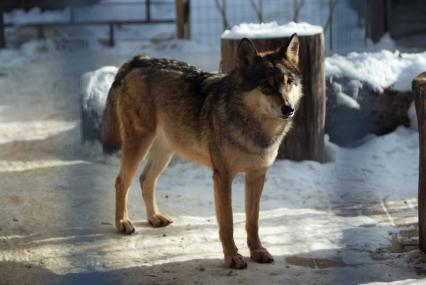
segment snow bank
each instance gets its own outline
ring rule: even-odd
[[[300,36],[306,36],[320,33],[323,31],[322,27],[313,25],[306,23],[300,23],[290,22],[285,25],[278,25],[277,22],[272,22],[268,23],[242,23],[231,28],[231,30],[225,30],[222,35],[222,39],[240,39],[246,37],[252,39],[271,38],[288,37],[295,33],[296,33]]]
[[[30,11],[25,11],[20,9],[14,10],[5,14],[5,22],[11,22],[16,24],[41,23],[60,22],[64,22],[69,20],[70,10],[67,8],[63,10],[51,11],[42,11],[40,8],[36,7],[29,10]]]
[[[94,71],[83,74],[81,79],[82,105],[83,109],[87,111],[93,111],[97,114],[102,114],[106,101],[108,93],[117,72],[118,72],[118,68],[114,66],[104,66]]]
[[[369,83],[375,90],[380,92],[387,87],[397,91],[406,91],[411,90],[411,80],[420,73],[426,70],[426,52],[414,54],[395,52],[384,50],[376,53],[358,53],[354,52],[347,55],[348,56],[334,55],[326,59],[326,72],[327,76],[340,77],[345,77]]]

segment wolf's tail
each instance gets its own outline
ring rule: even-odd
[[[116,152],[120,149],[121,145],[120,126],[117,110],[118,88],[113,84],[109,92],[107,99],[106,106],[104,110],[100,126],[100,140],[102,144],[104,153],[109,154]]]
[[[109,91],[106,104],[100,125],[100,140],[103,146],[104,153],[110,154],[115,152],[119,150],[121,146],[121,138],[120,125],[117,106],[118,98],[121,92],[122,88],[122,82],[128,73],[136,66],[141,62],[144,63],[144,60],[148,60],[150,58],[147,56],[134,57],[134,58],[121,66]]]

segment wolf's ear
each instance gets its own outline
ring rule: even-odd
[[[255,64],[256,61],[258,57],[258,54],[253,42],[246,38],[243,38],[240,42],[238,48],[237,63],[237,67],[241,69],[247,68]]]
[[[287,46],[280,49],[280,54],[286,59],[295,65],[298,66],[299,60],[299,38],[297,34],[293,34],[290,39],[290,41],[288,45]]]

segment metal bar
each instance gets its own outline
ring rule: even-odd
[[[145,5],[146,21],[148,21],[148,23],[151,19],[151,0],[147,0],[145,1]]]
[[[94,25],[107,25],[111,24],[116,25],[125,24],[123,25],[129,24],[127,25],[142,24],[149,24],[170,23],[174,23],[177,21],[174,19],[160,19],[162,20],[151,19],[149,22],[145,20],[128,20],[124,21],[120,20],[102,21],[84,21],[71,23],[69,22],[57,22],[39,23],[23,24],[15,25],[11,23],[5,23],[5,26],[8,27],[18,26],[25,27],[36,27],[41,25],[50,27],[51,26],[71,26]]]
[[[5,48],[6,44],[5,37],[5,26],[3,14],[3,10],[0,10],[0,48]]]
[[[364,27],[364,47],[367,48],[369,32],[370,28],[369,27],[370,23],[369,18],[370,16],[368,7],[370,6],[369,1],[364,1],[364,16],[365,22]]]
[[[113,47],[115,45],[114,32],[114,26],[113,24],[109,24],[109,46]]]
[[[70,7],[70,22],[73,23],[75,22],[75,11],[73,7]]]
[[[330,18],[329,25],[329,42],[330,50],[334,49],[333,48],[333,8],[333,0],[329,0],[329,20]],[[337,3],[337,0],[336,1]]]

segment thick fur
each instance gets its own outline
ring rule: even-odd
[[[235,268],[245,268],[246,264],[234,245],[231,200],[231,188],[233,177],[239,172],[245,172],[246,188],[247,240],[252,259],[258,262],[272,262],[273,258],[261,244],[258,234],[259,203],[266,171],[276,158],[279,146],[291,126],[291,117],[283,114],[283,106],[296,109],[302,94],[300,73],[298,67],[299,39],[294,35],[288,46],[271,53],[259,54],[250,40],[244,39],[240,42],[236,69],[228,74],[216,74],[204,72],[195,67],[178,61],[137,56],[121,67],[110,90],[101,126],[101,138],[105,151],[110,152],[122,148],[121,168],[116,180],[116,225],[119,231],[132,234],[134,228],[127,215],[127,193],[131,179],[147,153],[147,163],[140,180],[149,222],[154,226],[165,226],[172,222],[169,216],[160,213],[155,200],[155,188],[157,179],[175,153],[181,156],[211,168],[213,172],[216,212],[226,265]]]

